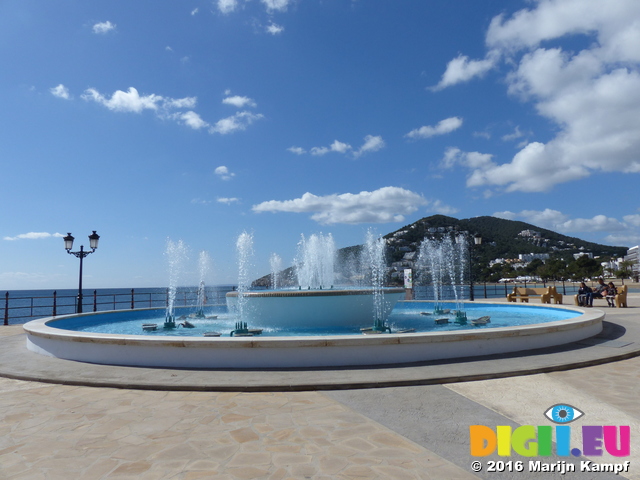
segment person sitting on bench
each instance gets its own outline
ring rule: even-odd
[[[615,298],[617,294],[617,289],[613,283],[614,282],[609,282],[606,292],[606,299],[609,306],[610,307],[615,307]]]
[[[598,279],[598,284],[593,291],[592,299],[591,302],[591,306],[593,302],[593,298],[605,298],[606,296],[607,286],[604,282],[603,278],[601,277],[599,278]]]
[[[578,290],[578,302],[579,306],[587,307],[591,307],[593,303],[593,296],[592,289],[585,284],[585,282],[581,282],[580,286]]]

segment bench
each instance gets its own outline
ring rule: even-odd
[[[552,298],[555,304],[562,304],[562,294],[559,294],[554,286],[551,286],[542,288],[515,287],[511,293],[507,295],[507,300],[510,302],[516,302],[518,298],[523,302],[529,303],[529,297],[541,297],[541,303],[551,304]]]
[[[613,299],[615,304],[617,308],[627,308],[627,297],[628,285],[616,286],[618,292]],[[574,297],[574,303],[576,306],[580,306],[577,293]],[[599,300],[606,300],[606,297],[594,297],[594,301]]]

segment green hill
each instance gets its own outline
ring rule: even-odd
[[[455,218],[442,215],[435,215],[423,218],[412,224],[408,225],[386,235],[389,242],[392,257],[396,260],[402,257],[408,248],[414,251],[425,236],[442,234],[442,230],[452,230],[466,231],[473,235],[478,233],[482,238],[482,244],[478,251],[482,261],[488,261],[495,258],[516,258],[518,254],[537,253],[548,253],[553,256],[564,257],[583,252],[588,252],[600,257],[623,257],[629,248],[621,246],[616,247],[599,244],[564,235],[520,221],[515,221],[486,216],[459,220]],[[528,232],[529,236],[522,234]]]

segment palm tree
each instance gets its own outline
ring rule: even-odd
[[[624,261],[620,262],[618,272],[617,270],[616,276],[622,280],[622,284],[624,285],[624,278],[630,278],[633,272],[632,268],[635,262],[628,260]]]

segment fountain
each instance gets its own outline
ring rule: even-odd
[[[245,232],[237,238],[238,289],[227,294],[227,308],[218,306],[219,317],[195,318],[192,329],[175,328],[175,303],[176,291],[187,250],[184,243],[168,241],[166,255],[169,265],[170,286],[166,310],[154,308],[62,316],[35,320],[25,325],[28,349],[44,355],[99,364],[188,368],[278,368],[392,364],[505,353],[565,344],[594,336],[602,330],[603,312],[593,309],[586,311],[571,307],[462,303],[462,291],[453,287],[454,305],[445,303],[445,285],[460,282],[465,268],[462,242],[455,242],[454,238],[422,242],[419,263],[433,282],[435,309],[473,312],[479,321],[466,325],[461,321],[437,326],[428,316],[422,317],[419,309],[432,304],[424,302],[400,302],[404,289],[383,287],[385,242],[369,231],[365,245],[353,265],[368,265],[358,271],[337,264],[333,236],[320,234],[300,238],[296,260],[297,285],[293,288],[272,290],[251,290],[253,251],[253,236]],[[491,322],[483,308],[493,308],[495,312],[507,312],[507,316],[532,317],[533,312],[547,316],[538,323],[514,325],[491,313]],[[359,282],[368,278],[369,288],[335,286],[336,270]],[[143,328],[164,314],[166,329]],[[421,328],[415,333],[402,327],[407,318]],[[135,333],[121,330],[119,326],[129,322],[135,323]],[[363,328],[379,335],[361,335]],[[212,309],[199,300],[197,308]],[[210,328],[231,333],[224,336]]]
[[[468,261],[468,242],[465,234],[456,234],[455,236],[445,235],[440,238],[425,238],[419,248],[419,253],[416,266],[417,270],[417,276],[423,284],[431,285],[434,299],[434,314],[439,315],[449,313],[442,310],[441,303],[447,295],[445,290],[448,286],[449,294],[454,297],[455,305],[455,321],[460,324],[466,324],[467,318],[462,300],[462,287],[465,283],[465,275],[469,268]]]
[[[238,320],[254,327],[295,328],[299,326],[320,328],[352,325],[355,330],[372,323],[375,331],[390,331],[384,324],[395,303],[405,294],[402,288],[382,288],[385,269],[384,258],[385,241],[370,239],[371,248],[365,248],[366,263],[374,274],[369,276],[375,281],[367,288],[348,288],[335,286],[336,250],[332,235],[314,234],[308,237],[301,236],[295,260],[295,267],[298,289],[284,289],[265,291],[251,291],[248,280],[247,263],[248,240],[242,234],[238,239],[237,246],[240,269],[238,290],[226,294],[229,312],[235,314]]]
[[[182,240],[175,242],[168,238],[165,254],[168,261],[169,275],[169,281],[168,298],[164,326],[165,329],[172,329],[176,328],[174,307],[176,294],[181,272],[184,262],[187,258],[187,250]]]
[[[271,287],[273,290],[277,290],[279,285],[279,276],[282,269],[282,260],[280,256],[273,252],[270,258],[271,282]]]
[[[200,281],[198,286],[196,311],[193,318],[205,318],[204,307],[206,303],[206,297],[205,282],[210,266],[210,258],[208,252],[204,251],[201,251],[199,257],[199,265]]]
[[[374,311],[372,332],[383,332],[387,331],[391,333],[390,327],[385,324],[386,316],[384,312],[384,305],[383,288],[386,269],[385,251],[386,243],[383,238],[376,238],[370,229],[367,233],[365,248],[366,255],[371,271],[370,275],[373,294],[373,310]]]

